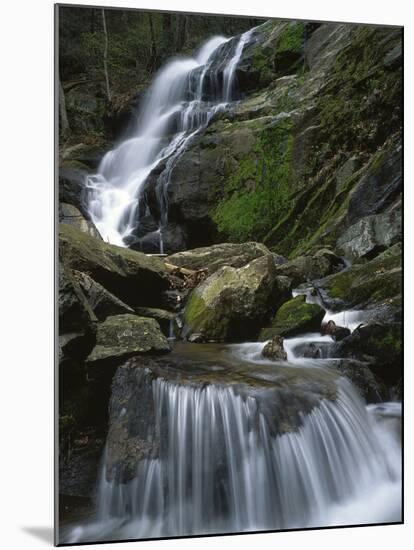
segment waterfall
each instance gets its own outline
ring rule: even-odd
[[[148,177],[156,167],[161,167],[162,171],[158,178],[156,193],[160,211],[158,234],[160,252],[164,253],[163,232],[168,220],[167,189],[171,173],[178,159],[196,133],[206,126],[214,115],[234,99],[235,77],[237,65],[241,57],[244,46],[248,43],[254,30],[250,29],[237,40],[216,36],[207,41],[194,57],[174,59],[161,69],[149,89],[142,107],[133,135],[105,155],[100,164],[97,174],[88,177],[87,184],[89,199],[89,212],[94,223],[104,240],[123,247],[139,224],[141,194]],[[219,75],[216,68],[222,56],[222,46],[227,43],[230,48],[230,57]]]
[[[398,406],[394,404],[367,407],[351,384],[343,378],[338,380],[336,399],[324,399],[307,413],[300,413],[298,423],[286,428],[279,400],[260,401],[257,392],[243,393],[230,386],[211,384],[203,385],[183,384],[158,377],[150,382],[155,414],[153,450],[138,462],[134,476],[130,479],[122,479],[122,469],[118,466],[112,474],[107,445],[114,444],[109,434],[99,487],[98,510],[94,522],[75,528],[68,538],[70,542],[249,531],[399,521],[401,500],[400,444],[395,426],[388,420],[401,414]],[[129,418],[137,418],[138,410],[128,410]]]

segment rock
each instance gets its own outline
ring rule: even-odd
[[[59,222],[65,224],[71,225],[75,227],[79,230],[86,233],[95,238],[102,239],[98,231],[92,222],[86,219],[81,213],[75,205],[60,202],[59,205]]]
[[[167,289],[169,284],[166,270],[162,261],[156,257],[150,257],[138,252],[108,244],[102,241],[95,239],[71,226],[61,223],[59,234],[59,248],[60,254],[69,267],[78,271],[87,272],[94,280],[98,282],[108,290],[131,307],[140,306],[156,306],[162,304],[162,292]]]
[[[272,256],[268,255],[256,259],[242,268],[237,268],[226,266],[221,268],[203,282],[191,293],[184,312],[184,336],[188,338],[193,334],[199,333],[205,341],[222,341],[237,340],[245,338],[254,338],[257,333],[267,314],[275,277],[275,268]]]
[[[389,247],[402,240],[402,228],[401,211],[399,207],[387,212],[362,218],[356,223],[348,228],[340,237],[337,242],[337,248],[348,258],[352,260],[360,258],[372,258]]]
[[[196,270],[207,268],[209,273],[212,274],[222,267],[227,266],[238,268],[242,267],[253,260],[270,253],[266,246],[259,243],[250,242],[240,244],[226,243],[222,243],[214,245],[176,253],[167,257],[166,261],[171,264],[189,269]]]
[[[97,319],[101,321],[110,316],[127,313],[134,313],[133,309],[107,290],[100,284],[92,279],[88,274],[77,271],[73,271],[74,276],[83,292]]]
[[[335,367],[345,376],[350,379],[353,384],[358,388],[362,396],[366,399],[367,403],[375,403],[383,400],[386,396],[384,385],[377,380],[370,368],[370,364],[366,362],[349,359],[342,359],[334,362]]]
[[[341,270],[345,267],[344,261],[330,250],[323,248],[311,256],[300,256],[277,267],[277,274],[289,277],[292,281],[292,285],[295,287],[303,283],[318,279],[337,272]]]
[[[91,170],[96,170],[105,153],[105,149],[101,146],[97,145],[88,145],[83,143],[79,143],[74,145],[63,150],[62,159],[67,162],[76,161],[84,164],[88,166]]]
[[[321,326],[321,335],[330,335],[335,341],[339,341],[350,335],[351,333],[350,329],[343,327],[337,326],[333,320],[329,320],[329,321]]]
[[[350,309],[376,308],[385,307],[391,310],[401,310],[402,275],[401,266],[402,257],[401,252],[401,245],[398,243],[368,262],[355,264],[339,273],[327,277],[315,283],[318,292],[322,298],[324,304],[329,310],[338,311]]]
[[[402,329],[401,324],[397,323],[390,324],[371,323],[358,327],[354,332],[339,343],[336,348],[336,356],[344,358],[349,358],[368,362],[371,371],[382,380],[390,387],[398,383],[402,373]]]
[[[59,314],[59,334],[85,332],[90,332],[93,324],[97,319],[92,309],[72,271],[61,262],[59,264],[59,296],[58,300]]]
[[[277,335],[288,337],[307,332],[319,332],[325,312],[321,307],[316,304],[306,304],[304,295],[300,295],[283,304],[278,310],[269,327],[262,329],[259,337],[262,341],[273,337]]]
[[[283,337],[279,336],[274,336],[272,340],[265,345],[262,351],[262,356],[274,360],[287,360],[287,354],[283,346]]]
[[[102,367],[110,367],[111,373],[115,367],[127,359],[137,354],[150,353],[164,353],[170,351],[170,347],[166,338],[162,333],[158,323],[153,319],[127,314],[108,317],[105,321],[98,323],[97,328],[96,341],[96,345],[86,360],[88,371],[95,371]]]
[[[84,169],[66,165],[61,165],[59,168],[59,195],[58,193],[59,203],[71,204],[76,207],[87,220],[89,216],[88,214],[87,201],[86,180],[88,172]]]
[[[165,336],[169,337],[171,333],[171,330],[173,330],[174,336],[176,327],[176,313],[157,308],[143,307],[139,307],[135,309],[135,313],[140,316],[155,319],[159,324],[161,329]]]

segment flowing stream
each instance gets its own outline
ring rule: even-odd
[[[176,368],[162,367],[154,372],[145,369],[117,394],[116,387],[112,396],[109,432],[98,482],[96,511],[90,521],[70,527],[62,535],[65,542],[130,539],[210,533],[218,533],[401,521],[401,446],[399,432],[401,409],[398,403],[367,405],[351,382],[341,377],[328,359],[305,359],[300,352],[301,346],[308,343],[330,343],[331,337],[310,334],[284,340],[289,360],[277,363],[261,357],[264,342],[221,346],[177,343],[166,361],[175,361]],[[133,136],[105,155],[96,175],[89,179],[91,217],[104,239],[121,246],[139,223],[140,193],[151,171],[162,164],[157,186],[157,195],[161,213],[158,233],[160,252],[163,248],[162,232],[168,220],[167,187],[174,164],[195,134],[207,125],[216,112],[225,108],[235,97],[235,74],[243,49],[252,37],[252,30],[232,40],[220,78],[213,67],[231,41],[222,37],[214,37],[201,48],[195,57],[173,60],[160,71],[147,95]],[[341,313],[334,319],[353,330],[362,319],[360,312]],[[130,434],[123,461],[115,461],[116,449],[125,444],[124,433]],[[197,371],[186,367],[188,361],[202,365]],[[126,375],[121,367],[114,378]],[[328,311],[326,320],[334,316]],[[132,443],[137,450],[131,454]]]

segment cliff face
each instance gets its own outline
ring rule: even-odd
[[[172,173],[168,191],[170,229],[178,234],[171,248],[189,248],[219,241],[261,240],[276,252],[294,257],[319,245],[331,245],[343,254],[356,247],[352,236],[358,237],[357,227],[366,227],[374,240],[378,240],[378,252],[384,249],[386,237],[377,235],[374,226],[382,221],[393,226],[392,232],[399,234],[401,186],[401,115],[402,99],[401,30],[393,28],[377,28],[362,26],[268,22],[260,27],[251,44],[245,48],[237,73],[242,100],[230,111],[218,115],[204,132],[198,135],[181,157]],[[156,178],[149,178],[147,196],[151,205],[151,188]],[[359,256],[355,250],[348,255]]]

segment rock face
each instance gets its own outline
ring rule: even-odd
[[[171,255],[167,258],[168,262],[177,266],[195,270],[206,268],[211,275],[223,266],[228,266],[238,268],[243,266],[255,259],[271,253],[263,244],[252,242],[237,244],[225,243],[189,250]]]
[[[370,258],[375,256],[389,247],[402,240],[401,204],[394,209],[385,213],[369,216],[362,218],[355,224],[349,227],[340,237],[337,242],[337,248],[342,251],[345,256],[352,260],[360,258]]]
[[[91,277],[130,306],[157,306],[161,301],[161,293],[168,288],[168,279],[166,270],[163,263],[157,257],[149,257],[141,253],[111,245],[95,239],[71,226],[62,223],[59,234],[59,250],[67,265],[76,270],[89,273]]]
[[[287,354],[284,349],[283,344],[283,337],[279,336],[274,336],[272,340],[265,345],[262,351],[262,356],[269,359],[276,360],[287,360]]]
[[[282,305],[278,310],[269,327],[264,329],[260,333],[260,340],[265,340],[273,337],[277,335],[287,337],[296,335],[301,333],[312,332],[319,332],[325,312],[321,307],[316,304],[307,304],[305,301],[305,296],[297,296]]]
[[[59,203],[59,222],[65,224],[71,225],[81,231],[86,233],[95,238],[102,239],[98,231],[92,222],[86,219],[76,207],[70,204],[64,203]]]
[[[153,319],[128,314],[111,316],[97,325],[96,345],[88,357],[86,361],[88,369],[94,369],[110,365],[112,368],[123,361],[136,354],[149,353],[161,353],[168,352],[170,349],[168,342],[162,333],[158,323]]]
[[[194,334],[199,334],[204,341],[224,341],[237,340],[246,337],[253,337],[258,331],[266,316],[275,278],[275,268],[273,259],[271,255],[266,255],[253,261],[242,268],[223,267],[209,277],[191,293],[184,312],[184,334],[188,339]]]

